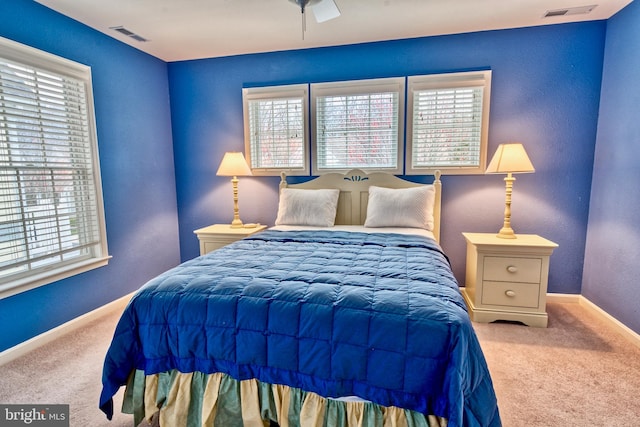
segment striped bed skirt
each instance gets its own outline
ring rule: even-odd
[[[205,426],[224,427],[269,427],[276,423],[281,427],[439,427],[447,427],[447,419],[396,407],[386,407],[358,399],[331,399],[288,386],[263,383],[254,379],[239,381],[223,373],[204,374],[199,372],[187,373],[173,371],[146,376],[143,371],[138,370],[131,373],[125,392],[122,411],[134,415],[135,426],[144,421],[158,423],[162,427],[201,427]]]

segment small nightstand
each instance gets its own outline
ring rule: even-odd
[[[465,287],[462,291],[471,319],[478,322],[489,322],[497,320],[519,321],[529,326],[546,327],[548,322],[546,310],[546,297],[550,256],[558,244],[536,235],[518,234],[516,239],[503,239],[488,233],[462,233],[467,242],[466,270]]]
[[[259,224],[255,227],[249,228],[233,228],[228,224],[216,224],[193,231],[199,239],[200,247],[200,255],[203,255],[214,250],[251,235],[265,230],[268,226]]]

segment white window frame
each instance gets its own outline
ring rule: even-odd
[[[403,170],[404,117],[405,111],[405,77],[388,78],[348,81],[311,84],[311,109],[313,142],[312,147],[312,175],[319,175],[331,172],[346,172],[353,167],[339,168],[321,167],[318,163],[319,144],[322,144],[322,138],[319,134],[318,115],[318,99],[323,97],[367,95],[392,92],[397,94],[397,100],[396,147],[396,167],[383,167],[376,165],[366,166],[362,165],[354,166],[354,168],[370,171],[383,171],[393,174],[401,174]]]
[[[307,84],[290,85],[265,87],[246,88],[242,89],[243,101],[244,135],[246,159],[254,175],[265,176],[276,176],[284,172],[288,175],[309,175],[309,89]],[[261,142],[252,139],[252,117],[249,110],[251,102],[272,101],[285,101],[287,100],[301,101],[302,127],[300,136],[296,133],[295,138],[302,137],[302,164],[294,166],[288,165],[284,166],[264,167],[259,164],[258,154],[253,152],[255,145]]]
[[[483,71],[466,72],[416,76],[408,76],[407,93],[407,145],[406,149],[407,157],[407,167],[406,174],[410,175],[417,174],[430,174],[439,169],[443,174],[483,174],[486,168],[490,100],[491,86],[491,70]],[[417,129],[414,129],[415,112],[414,103],[418,101],[417,93],[436,90],[461,89],[466,88],[480,89],[482,96],[481,104],[482,112],[476,123],[480,125],[478,146],[475,154],[478,160],[477,165],[448,165],[440,164],[414,165],[414,139],[418,139],[414,133]]]
[[[34,241],[22,233],[20,238],[5,242],[5,255],[4,274],[0,275],[0,299],[106,265],[109,259],[100,175],[91,72],[89,67],[0,37],[0,58],[44,75],[64,76],[84,88],[84,97],[80,96],[82,107],[86,107],[86,121],[79,122],[84,127],[82,145],[90,152],[86,155],[88,168],[74,167],[73,171],[89,178],[82,181],[85,185],[94,185],[83,197],[84,202],[87,196],[93,197],[84,219],[95,224],[94,231],[84,245],[79,245],[84,249],[71,251],[62,244],[58,247],[59,252],[47,252],[39,258],[32,254],[24,255],[25,251],[30,253]],[[4,221],[6,226],[22,228],[24,232],[36,223],[24,214],[26,205],[32,198],[16,186],[25,164],[24,159],[17,160],[9,155],[10,142],[18,143],[24,132],[18,123],[27,123],[22,119],[15,119],[15,107],[11,124],[7,121],[10,116],[9,110],[4,110],[3,96],[8,96],[8,91],[3,95],[0,84],[0,167],[0,172],[6,177],[0,180],[0,201],[5,200],[0,207],[0,221]],[[68,220],[68,211],[55,210],[54,218],[56,226],[47,230],[57,230],[58,235],[64,232],[68,235],[69,226],[62,228],[63,219],[68,223],[76,220]],[[68,167],[61,173],[53,164],[37,163],[33,168],[49,174],[68,174]],[[39,267],[37,261],[44,256],[48,257],[56,255],[60,258],[55,261],[49,260]],[[70,117],[65,112],[63,130],[71,127]],[[35,138],[42,144],[47,144],[46,134],[40,139]],[[68,163],[79,164],[68,157],[64,157]],[[38,102],[45,104],[45,99],[39,94]],[[77,200],[68,205],[78,206]],[[53,177],[50,185],[57,185]],[[13,103],[6,106],[15,106],[15,97]],[[74,198],[68,194],[63,197]],[[38,202],[45,205],[50,202]],[[73,183],[79,182],[74,178]],[[21,267],[22,271],[16,272]]]

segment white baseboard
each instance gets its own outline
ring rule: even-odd
[[[569,294],[551,293],[547,293],[547,302],[566,303],[579,303],[580,301],[581,295],[577,294]]]
[[[571,294],[549,293],[548,292],[546,300],[547,302],[556,303],[575,303],[579,304],[604,321],[616,331],[622,335],[637,347],[640,347],[640,335],[612,316],[604,310],[580,294]]]
[[[602,320],[606,322],[622,335],[624,336],[635,345],[640,348],[640,335],[628,327],[595,304],[583,296],[580,296],[579,304],[587,309]]]
[[[6,350],[0,352],[0,366],[1,366],[29,352],[58,338],[95,320],[116,310],[123,311],[133,294],[129,294],[112,302],[71,320],[61,325],[32,338]]]
[[[568,303],[578,303],[599,318],[607,323],[615,330],[637,346],[640,347],[640,335],[628,327],[582,295],[574,294],[559,294],[549,293],[547,296],[547,302]]]

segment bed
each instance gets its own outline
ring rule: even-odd
[[[110,420],[113,413],[112,397],[121,386],[126,386],[122,411],[134,414],[135,425],[145,419],[165,427],[184,426],[448,426],[501,426],[500,417],[489,371],[447,258],[438,244],[441,218],[441,183],[437,172],[431,185],[416,184],[387,174],[353,170],[345,174],[331,173],[301,184],[289,185],[283,173],[276,226],[184,263],[156,277],[139,289],[122,315],[105,358],[100,406]]]

